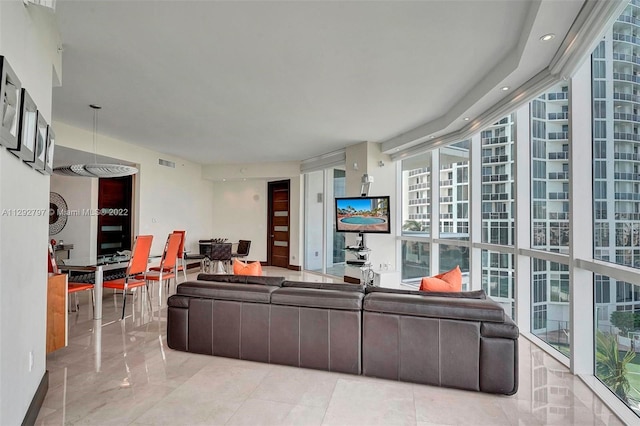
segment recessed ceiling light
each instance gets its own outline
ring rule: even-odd
[[[226,179],[222,179],[223,182],[226,182]]]
[[[397,152],[401,149],[397,148],[396,147],[395,152]]]
[[[541,41],[546,42],[544,41],[549,41],[555,38],[555,34],[551,33],[547,34],[546,34],[541,37],[540,38]]]
[[[511,88],[509,86],[505,86],[500,89],[503,91],[507,91]]]
[[[435,136],[433,135],[429,137],[431,138],[429,139],[435,139]]]
[[[471,119],[469,117],[465,117],[464,120],[464,121],[468,121]]]

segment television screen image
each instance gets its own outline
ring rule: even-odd
[[[362,197],[340,198],[335,198],[335,209],[336,231],[341,232],[372,233],[390,233],[390,225],[389,196],[379,196],[377,197]]]

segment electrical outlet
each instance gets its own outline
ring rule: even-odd
[[[33,370],[34,364],[34,357],[32,349],[30,352],[29,350],[29,367],[28,371],[30,372]]]
[[[315,253],[315,257],[318,257],[319,256],[319,252],[317,250]]]

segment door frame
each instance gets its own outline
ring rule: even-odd
[[[290,249],[291,241],[291,184],[290,179],[283,179],[285,180],[271,181],[267,182],[268,187],[267,190],[268,199],[267,212],[267,257],[266,266],[272,266],[272,254],[273,240],[272,236],[273,222],[273,197],[274,187],[286,184],[287,188],[288,213],[287,218],[287,225],[289,230],[288,234],[287,249],[288,254],[287,259],[287,268],[290,268],[290,257],[291,253]]]

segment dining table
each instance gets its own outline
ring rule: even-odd
[[[124,272],[129,265],[130,255],[126,254],[122,255],[114,254],[116,255],[106,255],[65,259],[63,264],[58,264],[58,269],[64,273],[68,273],[70,277],[70,281],[79,282],[91,282],[94,286],[94,294],[95,304],[93,312],[93,318],[97,320],[102,319],[102,308],[103,286],[106,275],[107,279],[124,278]],[[161,255],[149,255],[149,261],[161,258]]]

